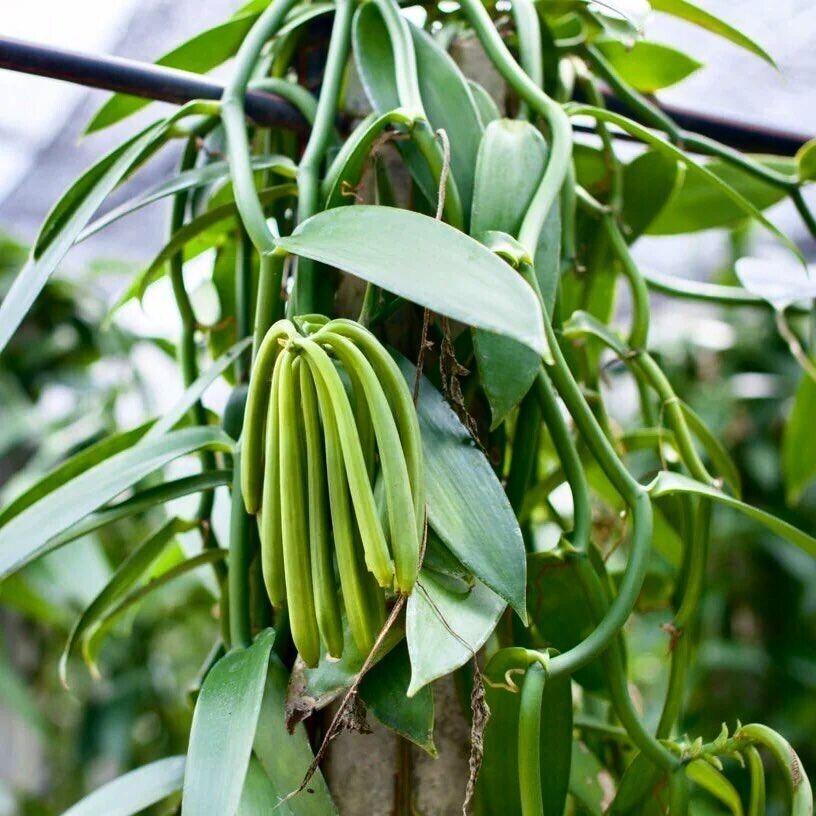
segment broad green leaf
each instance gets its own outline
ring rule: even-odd
[[[776,310],[783,311],[795,301],[816,298],[816,278],[810,277],[807,270],[785,258],[779,258],[772,260],[749,257],[743,257],[736,262],[735,269],[738,278],[745,289],[755,295],[765,300]]]
[[[415,51],[419,89],[425,113],[433,129],[444,129],[448,136],[451,152],[451,168],[467,218],[472,195],[475,161],[482,129],[479,112],[468,82],[450,56],[425,32],[409,24]],[[361,80],[374,109],[381,115],[400,107],[401,101],[398,96],[393,54],[386,28],[379,11],[374,4],[364,4],[357,12],[354,23],[354,54]],[[402,143],[399,147],[424,194],[431,203],[436,200],[437,191],[425,164],[414,145]]]
[[[811,139],[803,145],[797,152],[795,159],[799,179],[803,182],[810,182],[816,180],[816,139]]]
[[[260,634],[249,648],[231,650],[215,664],[205,679],[196,703],[191,728],[182,799],[182,813],[186,816],[210,816],[215,813],[231,816],[237,812],[255,737],[266,681],[270,655],[276,633],[270,629]]]
[[[286,714],[286,698],[289,679],[287,671],[274,653],[271,658],[253,745],[254,751],[280,799],[299,787],[313,759],[313,755],[308,736],[302,724],[295,725],[291,735],[287,729]],[[289,800],[277,809],[270,802],[265,812],[288,814],[295,816],[335,816],[337,811],[320,770],[318,768],[311,779],[307,790]]]
[[[766,527],[770,531],[794,544],[810,555],[816,557],[816,539],[786,522],[768,513],[701,483],[677,473],[662,470],[647,489],[654,498],[680,493],[710,498],[735,509]]]
[[[184,259],[187,260],[216,245],[222,235],[233,227],[238,216],[236,203],[230,202],[213,208],[192,219],[176,232],[147,268],[138,274],[130,285],[117,300],[113,307],[114,310],[135,297],[141,299],[149,286],[161,277],[169,260],[179,252],[184,251]],[[261,204],[265,205],[285,197],[297,195],[297,186],[293,184],[282,184],[261,190],[258,194]]]
[[[464,594],[451,588],[450,583],[437,573],[423,569],[415,587],[408,599],[406,617],[406,635],[411,665],[411,681],[408,690],[408,696],[417,695],[429,683],[452,672],[474,657],[493,631],[505,607],[505,601],[478,580]]]
[[[499,119],[489,124],[481,141],[476,164],[470,234],[478,238],[488,231],[517,235],[528,206],[537,188],[547,162],[548,148],[539,131],[527,121]],[[491,409],[491,425],[494,429],[520,401],[528,391],[541,365],[539,356],[512,339],[479,329],[473,331],[474,351],[479,370],[480,380]]]
[[[782,452],[782,469],[788,502],[792,504],[797,502],[805,489],[816,475],[816,436],[813,432],[813,422],[816,415],[816,383],[807,375],[802,377],[796,392],[792,410],[787,420],[783,437]]]
[[[412,742],[433,756],[437,755],[433,739],[434,721],[434,701],[431,686],[426,686],[411,697],[406,696],[411,678],[411,666],[408,651],[404,644],[400,643],[366,674],[360,686],[360,695],[368,710],[384,725]]]
[[[258,760],[252,756],[248,767],[239,805],[236,816],[266,816],[270,811],[270,803],[276,801],[280,796]],[[292,812],[286,803],[277,809],[278,816],[291,816]]]
[[[0,353],[4,349],[51,275],[74,243],[78,235],[104,200],[109,195],[148,147],[164,133],[164,123],[160,122],[149,127],[116,152],[112,160],[106,157],[79,179],[54,208],[42,230],[36,246],[0,304]]]
[[[671,200],[678,187],[681,177],[678,164],[674,159],[654,150],[650,150],[643,153],[626,165],[623,171],[623,200],[622,217],[627,227],[626,236],[628,242],[632,243],[649,228]]]
[[[85,240],[121,218],[163,198],[182,192],[213,184],[229,176],[229,166],[227,161],[215,161],[208,164],[180,173],[121,204],[87,226],[77,238],[77,243]],[[290,179],[295,179],[297,170],[293,161],[285,156],[268,155],[251,157],[251,166],[255,171],[267,170],[278,176]]]
[[[749,200],[739,191],[710,170],[707,165],[702,164],[664,138],[625,116],[600,108],[584,105],[569,104],[567,108],[571,116],[585,114],[601,121],[606,121],[619,127],[632,136],[686,166],[687,176],[696,176],[712,185],[729,199],[748,216],[754,218],[769,232],[780,240],[804,265],[803,256],[792,240],[783,233]]]
[[[569,786],[569,792],[590,816],[603,816],[607,809],[614,795],[614,781],[611,775],[592,752],[582,742],[575,740],[572,744],[572,756]]]
[[[680,82],[702,67],[702,63],[681,51],[659,43],[642,40],[637,42],[630,48],[626,48],[623,43],[611,41],[598,43],[597,46],[607,60],[626,83],[643,93],[652,93]]]
[[[686,776],[725,805],[733,816],[743,816],[744,812],[740,796],[733,784],[721,773],[704,759],[698,759],[689,763],[686,768]]]
[[[561,652],[567,651],[585,639],[595,628],[595,619],[591,613],[571,558],[565,554],[553,551],[528,554],[528,593],[532,632],[536,648],[552,647]],[[597,660],[575,673],[574,680],[590,691],[601,692],[607,687],[601,660]]]
[[[290,253],[309,258],[350,273],[451,318],[515,338],[540,354],[546,350],[541,313],[534,292],[509,266],[476,241],[445,223],[415,212],[382,206],[358,205],[321,212],[299,225],[291,236],[279,239],[278,246]]]
[[[187,388],[181,396],[155,424],[150,428],[145,437],[145,441],[154,439],[161,436],[169,431],[184,418],[187,413],[198,401],[211,384],[247,349],[252,342],[252,338],[244,338],[222,355]]]
[[[179,430],[120,452],[92,467],[54,490],[30,506],[0,529],[0,576],[4,577],[45,552],[53,539],[92,512],[137,483],[146,476],[181,456],[203,449],[230,451],[233,443],[222,431],[212,428],[197,427]]]
[[[454,556],[477,578],[510,604],[525,623],[527,618],[525,601],[526,559],[523,539],[515,516],[501,484],[489,462],[443,397],[426,378],[422,377],[417,406],[425,459],[428,515],[429,523]],[[407,383],[413,384],[416,368],[404,358],[396,357]]]
[[[687,0],[649,0],[653,10],[671,15],[702,28],[725,39],[763,59],[772,66],[776,67],[774,60],[762,47],[746,35],[719,18]]]
[[[164,55],[156,61],[157,65],[199,73],[206,73],[219,65],[234,55],[246,35],[258,17],[260,13],[245,13],[197,34],[192,38]],[[94,115],[86,128],[85,133],[89,134],[106,128],[128,117],[150,103],[150,100],[123,94],[113,94]]]
[[[652,235],[674,235],[714,228],[731,227],[744,220],[746,216],[744,209],[723,192],[701,177],[687,173],[679,184],[673,197],[649,226],[647,232]],[[751,176],[740,169],[718,160],[705,162],[706,168],[760,210],[765,210],[785,198],[784,190]],[[780,173],[791,174],[795,172],[795,166],[792,159],[760,156],[754,158],[761,164]]]
[[[177,533],[183,531],[186,525],[182,524],[179,519],[174,518],[164,524],[137,547],[122,563],[105,586],[77,620],[70,634],[60,658],[59,667],[60,678],[64,686],[68,688],[68,662],[77,646],[101,619],[104,614],[140,580],[170,542],[174,540]]]
[[[153,422],[149,422],[129,430],[114,433],[83,449],[66,460],[11,501],[0,513],[0,528],[32,504],[91,467],[132,446],[145,435]]]
[[[496,103],[485,88],[480,84],[474,80],[468,78],[468,83],[478,112],[482,127],[485,128],[493,121],[501,117],[500,111]]]
[[[62,816],[132,816],[173,794],[181,788],[184,776],[185,756],[175,756],[156,761],[128,773],[104,785],[64,812]]]

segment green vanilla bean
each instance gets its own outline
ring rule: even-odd
[[[518,775],[522,816],[543,816],[544,812],[540,762],[540,739],[542,704],[547,675],[546,669],[539,663],[534,663],[526,669],[521,692],[518,734]]]
[[[300,224],[319,210],[320,172],[333,131],[343,76],[348,56],[351,37],[351,25],[354,7],[352,0],[337,0],[334,20],[316,113],[307,144],[298,167],[298,183],[299,189],[297,219]],[[316,290],[316,263],[310,259],[300,257],[298,261],[292,300],[294,313],[307,313],[315,311],[317,295]]]
[[[316,666],[320,657],[320,639],[316,614],[307,526],[306,475],[301,429],[302,421],[299,396],[297,363],[303,365],[292,350],[284,350],[278,362],[281,369],[278,394],[280,423],[279,445],[281,520],[281,535],[289,619],[293,641],[306,666]]]
[[[233,482],[231,490],[231,500],[228,584],[229,588],[229,619],[232,648],[245,648],[252,643],[249,594],[250,582],[250,565],[253,555],[251,537],[251,520],[244,507],[240,483],[240,447],[237,447],[233,455]]]
[[[300,394],[305,435],[307,474],[308,527],[317,622],[321,637],[331,657],[341,658],[343,650],[343,636],[338,595],[336,586],[329,523],[329,512],[323,439],[320,426],[316,391],[309,366],[303,362],[300,366]]]
[[[511,458],[505,491],[516,516],[520,516],[525,496],[530,486],[537,462],[542,414],[535,395],[528,394],[521,402],[514,430]]]

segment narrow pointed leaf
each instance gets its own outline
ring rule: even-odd
[[[810,555],[816,557],[816,539],[788,523],[766,512],[694,480],[673,472],[661,471],[648,488],[651,495],[655,498],[673,494],[682,493],[706,497],[738,510],[750,518],[766,527],[770,531],[794,544]]]
[[[705,760],[699,759],[692,762],[687,766],[686,773],[689,779],[694,782],[721,802],[730,812],[734,816],[743,816],[744,812],[740,796],[733,784],[721,773]]]
[[[183,783],[185,763],[185,756],[174,756],[154,762],[130,772],[104,785],[64,812],[62,816],[133,816],[179,790]]]
[[[249,648],[230,651],[211,669],[202,686],[193,715],[182,799],[183,816],[210,816],[217,813],[223,816],[233,816],[238,809],[257,728],[271,651],[275,636],[274,630],[267,630],[258,636]]]
[[[788,502],[792,504],[799,500],[803,492],[816,475],[816,436],[813,432],[813,420],[816,415],[816,382],[806,374],[801,379],[794,398],[793,406],[785,427],[782,450],[782,469]]]
[[[774,60],[764,49],[749,37],[726,22],[687,0],[649,0],[653,10],[671,15],[695,25],[724,38],[759,57],[776,68]]]
[[[0,529],[0,576],[4,577],[43,553],[51,540],[101,506],[134,485],[146,476],[181,456],[206,448],[226,451],[231,450],[232,442],[228,436],[218,429],[198,427],[176,431],[123,451],[92,467],[56,489],[29,507]]]
[[[623,43],[612,41],[598,43],[597,47],[624,81],[642,93],[652,93],[680,82],[701,68],[703,64],[692,57],[674,48],[655,42],[640,40],[630,48],[626,48]]]
[[[280,239],[279,246],[289,252],[336,267],[451,318],[515,338],[542,355],[546,350],[541,313],[534,292],[509,266],[476,241],[446,224],[418,213],[389,207],[360,205],[322,212],[300,224],[291,236]]]
[[[514,608],[522,620],[526,622],[526,557],[523,539],[515,516],[504,491],[489,462],[443,397],[424,376],[421,383],[417,407],[426,466],[427,502],[429,523],[454,556],[478,578]],[[416,368],[404,358],[396,357],[407,383],[413,384]]]

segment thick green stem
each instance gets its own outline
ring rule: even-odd
[[[515,0],[512,4],[512,12],[518,43],[519,62],[522,69],[538,87],[543,87],[544,81],[542,32],[540,20],[535,6],[531,0]],[[523,99],[519,105],[518,118],[523,119],[531,118],[529,106]]]
[[[334,128],[344,71],[348,57],[351,35],[351,25],[354,7],[352,0],[337,0],[335,16],[321,89],[312,130],[298,168],[298,222],[301,223],[320,210],[320,173]],[[294,313],[304,314],[313,312],[317,309],[316,277],[317,263],[302,257],[298,259],[293,297]]]

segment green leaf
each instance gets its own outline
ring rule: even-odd
[[[227,21],[202,32],[164,55],[156,61],[157,65],[205,74],[234,55],[246,35],[258,17],[259,13],[248,13],[234,17]],[[89,134],[106,128],[130,116],[150,103],[150,100],[123,94],[113,94],[94,115],[86,128],[85,133]]]
[[[733,816],[743,816],[743,808],[740,796],[733,784],[721,773],[708,762],[702,759],[698,759],[689,763],[686,768],[686,776],[725,805]]]
[[[816,415],[816,383],[808,376],[803,376],[797,389],[792,409],[785,427],[782,446],[782,469],[788,502],[792,504],[798,502],[803,492],[816,474],[816,436],[813,432],[813,420]]]
[[[623,43],[611,41],[598,43],[597,47],[624,81],[638,91],[644,93],[652,93],[680,82],[702,67],[702,63],[681,51],[659,43],[641,40],[637,42],[630,48],[626,48]]]
[[[280,796],[258,760],[252,756],[248,767],[239,805],[236,816],[266,816],[270,810],[270,802],[276,801]],[[291,816],[292,810],[286,805],[281,805],[276,812],[281,816]]]
[[[496,103],[485,88],[480,84],[474,80],[468,78],[468,83],[477,109],[482,126],[485,128],[493,121],[501,117],[500,111]]]
[[[229,177],[229,166],[227,161],[214,161],[208,164],[178,174],[158,184],[146,191],[124,202],[87,226],[76,239],[77,244],[85,240],[116,221],[148,205],[171,195],[209,185]],[[292,179],[296,178],[296,167],[293,161],[285,155],[252,156],[251,165],[254,170],[267,170],[282,177]]]
[[[49,543],[62,532],[151,473],[177,458],[202,449],[231,450],[232,442],[222,431],[212,428],[197,427],[175,431],[155,440],[148,441],[116,454],[80,474],[31,505],[0,529],[0,577],[4,577],[50,549]]]
[[[541,133],[528,122],[499,118],[488,125],[481,142],[476,163],[471,224],[471,234],[476,238],[492,230],[516,236],[547,162],[548,148]],[[520,401],[528,391],[540,367],[540,358],[535,352],[506,337],[482,330],[473,330],[474,350],[481,382],[491,409],[491,427],[495,428]]]
[[[209,387],[251,344],[253,338],[244,338],[235,344],[222,355],[187,388],[181,396],[155,424],[150,428],[145,437],[145,441],[154,439],[161,436],[169,431],[182,420],[187,413],[199,400],[203,394]]]
[[[723,504],[736,509],[766,527],[767,529],[794,544],[810,555],[816,557],[816,539],[775,516],[694,480],[673,472],[661,471],[648,488],[653,498],[680,493],[688,494],[711,498]]]
[[[432,681],[450,673],[474,657],[493,631],[505,607],[505,601],[478,580],[464,594],[452,589],[445,577],[424,568],[408,600],[406,616],[406,634],[412,670],[408,696],[414,696]]]
[[[232,229],[238,216],[237,207],[234,201],[213,208],[192,219],[175,233],[146,269],[139,273],[128,288],[119,297],[113,307],[113,311],[133,298],[141,299],[149,286],[161,277],[165,270],[167,262],[175,255],[186,248],[184,259],[187,260],[216,245],[224,233]],[[264,206],[287,196],[296,196],[298,187],[293,184],[281,184],[259,191],[259,199]]]
[[[74,243],[78,235],[104,200],[109,195],[148,147],[164,134],[164,121],[149,127],[113,154],[101,160],[76,182],[55,206],[42,229],[34,249],[0,304],[0,353],[4,349],[51,275]]]
[[[312,750],[303,724],[296,725],[290,734],[287,729],[286,714],[286,703],[288,672],[274,653],[271,658],[253,745],[254,751],[280,799],[298,788],[313,760]],[[307,789],[271,812],[295,816],[333,816],[338,813],[319,767],[312,777]],[[264,815],[276,806],[268,804]]]
[[[567,651],[585,639],[595,628],[595,619],[591,614],[571,556],[560,552],[546,551],[528,554],[528,596],[534,638],[537,647],[553,647],[562,652]],[[574,674],[574,679],[585,688],[594,692],[601,692],[607,687],[601,660],[596,660]]]
[[[572,758],[569,785],[569,792],[590,816],[603,816],[611,802],[615,785],[613,778],[596,757],[583,743],[576,740],[572,744],[571,754]]]
[[[429,523],[454,556],[477,577],[515,609],[522,621],[527,619],[525,599],[526,575],[526,559],[523,539],[515,516],[499,480],[489,462],[443,397],[426,378],[422,376],[417,405],[425,461],[428,515]],[[413,384],[416,368],[404,358],[394,355],[407,382]]]
[[[468,82],[452,59],[432,38],[412,24],[408,24],[414,42],[419,90],[425,112],[433,130],[444,129],[448,136],[451,152],[451,169],[467,216],[472,195],[474,167],[482,130],[480,115]],[[361,80],[374,109],[381,115],[400,107],[392,48],[382,16],[374,4],[363,4],[355,15],[353,36],[355,59]],[[425,162],[412,143],[400,143],[399,147],[414,177],[428,201],[436,201],[437,191]]]
[[[735,269],[738,278],[745,289],[755,295],[765,300],[776,310],[783,311],[795,301],[816,298],[816,279],[810,277],[807,269],[783,259],[768,260],[759,258],[743,257],[736,262]]]
[[[795,156],[797,170],[799,179],[804,183],[816,180],[816,139],[811,139],[799,148]]]
[[[567,106],[571,116],[585,114],[597,119],[616,125],[632,136],[682,163],[686,168],[687,174],[696,176],[712,185],[729,199],[748,216],[754,218],[769,232],[780,240],[804,265],[803,256],[792,240],[783,233],[749,200],[740,192],[710,170],[708,166],[701,163],[659,135],[625,116],[603,109],[585,105],[571,105]]]
[[[384,725],[412,742],[433,756],[437,755],[433,737],[434,723],[434,702],[431,686],[426,686],[411,697],[406,696],[411,678],[411,666],[407,648],[401,642],[365,675],[360,687],[360,695],[368,710]]]
[[[104,785],[64,812],[62,816],[133,816],[177,791],[181,788],[184,776],[185,756],[175,756],[156,761],[128,773]]]
[[[237,811],[255,737],[265,687],[271,649],[275,638],[274,630],[268,629],[257,637],[249,648],[231,650],[216,663],[205,679],[196,703],[192,721],[182,799],[184,816],[210,816],[215,813],[231,816]]]
[[[340,269],[456,320],[515,338],[540,354],[546,350],[542,319],[537,299],[531,288],[506,264],[478,242],[443,222],[415,212],[382,206],[358,205],[321,212],[300,224],[291,236],[278,240],[279,248]]]
[[[623,206],[622,216],[627,228],[625,234],[628,242],[632,243],[649,228],[672,199],[677,190],[682,177],[678,164],[674,159],[654,150],[648,150],[626,165],[623,172]]]
[[[38,481],[16,497],[0,513],[0,528],[28,507],[78,475],[104,460],[131,447],[146,434],[153,422],[149,422],[129,430],[114,433],[83,449],[66,460]]]
[[[729,24],[687,0],[651,0],[651,6],[653,10],[671,15],[702,28],[729,41],[761,58],[772,66],[776,67],[774,60],[763,48],[750,38]]]
[[[120,566],[76,622],[70,634],[60,658],[59,667],[60,678],[64,686],[68,687],[67,673],[69,660],[73,655],[75,648],[100,621],[107,611],[138,582],[178,533],[184,530],[187,525],[181,523],[179,519],[173,518],[164,524],[137,547]]]

